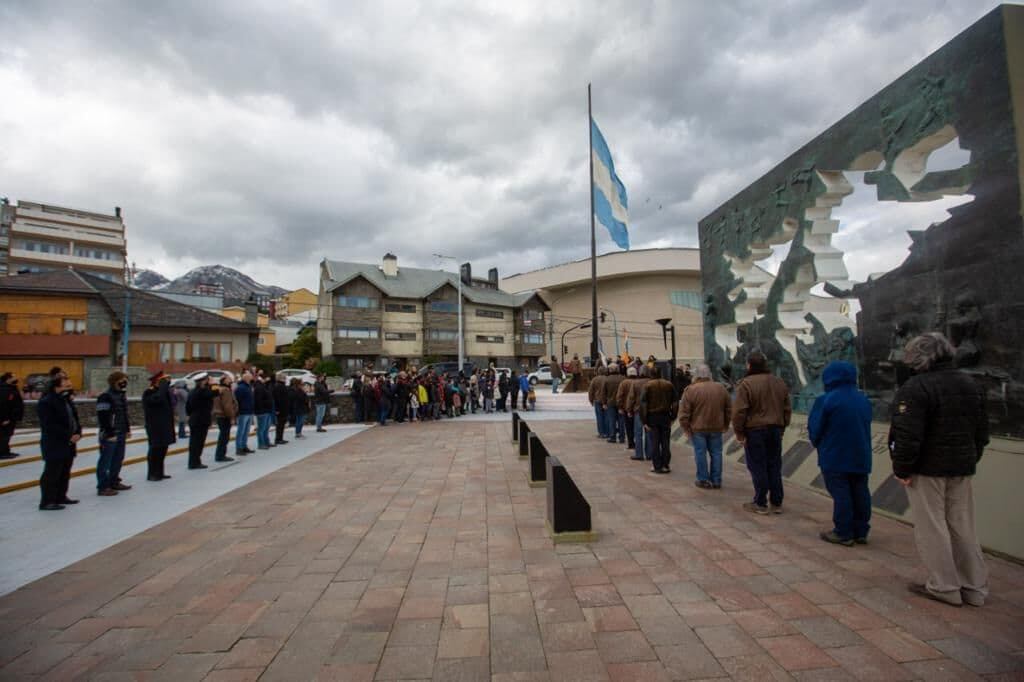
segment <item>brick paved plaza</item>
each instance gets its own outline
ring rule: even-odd
[[[598,441],[588,421],[546,421],[533,425],[551,452],[562,458],[593,506],[597,543],[553,546],[544,530],[545,490],[529,487],[506,422],[459,422],[372,428],[0,598],[0,679],[191,680],[687,680],[725,678],[749,680],[1007,680],[1024,678],[1024,567],[991,558],[992,599],[984,609],[946,607],[908,594],[905,583],[922,577],[909,527],[876,516],[870,545],[848,548],[824,544],[816,534],[830,524],[831,500],[789,486],[784,516],[753,516],[739,509],[750,488],[745,470],[728,463],[723,491],[695,489],[689,448],[676,448],[671,476],[650,475],[646,464],[628,461],[625,449]]]

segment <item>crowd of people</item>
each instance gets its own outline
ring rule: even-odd
[[[400,371],[393,376],[389,373],[377,375],[370,370],[353,376],[350,392],[354,405],[356,422],[378,423],[382,427],[389,422],[400,423],[455,418],[466,414],[504,412],[517,409],[521,400],[523,410],[536,409],[536,394],[526,372],[498,370],[492,367],[484,370],[474,369],[467,375],[465,371],[448,374],[430,368],[421,373]]]
[[[236,384],[229,375],[213,385],[205,372],[194,377],[194,387],[189,391],[182,382],[174,383],[163,371],[152,375],[142,397],[143,425],[147,438],[147,481],[159,482],[171,478],[163,466],[169,447],[179,440],[188,440],[188,469],[197,470],[209,468],[201,461],[210,430],[215,426],[218,432],[213,461],[231,462],[228,449],[234,431],[234,455],[242,457],[289,443],[284,437],[289,425],[293,427],[295,439],[304,439],[303,429],[311,414],[316,431],[321,432],[331,394],[323,374],[312,384],[280,374],[271,376],[256,368],[242,372]],[[51,370],[48,389],[38,403],[41,452],[45,467],[40,482],[40,510],[60,510],[79,501],[67,497],[71,469],[83,431],[74,400],[74,388],[66,373],[57,366]],[[96,472],[98,496],[112,497],[132,488],[120,475],[133,424],[127,401],[128,375],[116,370],[108,376],[108,388],[96,398],[99,450]],[[11,432],[21,416],[11,399],[3,421]],[[249,437],[255,425],[256,450],[249,447]],[[9,434],[2,444],[8,446]],[[6,404],[6,392],[0,398]]]

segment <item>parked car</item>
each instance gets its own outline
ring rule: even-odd
[[[292,378],[299,378],[304,383],[316,383],[316,375],[309,370],[292,368],[294,369],[283,369],[277,374],[284,375],[286,382],[290,382]]]
[[[47,391],[50,380],[49,374],[37,373],[26,375],[22,389],[26,398],[32,399],[36,399],[42,396]]]
[[[502,373],[504,372],[508,378],[511,378],[512,373],[512,369],[507,367],[495,367],[494,369],[495,373],[495,377],[500,379]]]
[[[191,391],[195,386],[195,376],[205,372],[209,377],[209,381],[210,385],[219,383],[222,377],[227,376],[234,383],[236,380],[235,374],[231,371],[219,369],[210,369],[208,370],[198,370],[191,372],[185,376],[171,379],[171,383],[184,382],[185,388]]]
[[[438,374],[444,375],[446,377],[454,376],[458,374],[458,362],[441,362],[427,365],[419,370],[418,375],[421,376],[426,375],[432,368]],[[466,362],[463,365],[463,371],[467,377],[471,374],[475,367],[474,363]]]
[[[528,378],[531,385],[539,383],[552,383],[552,378],[550,369],[550,365],[540,365],[537,370],[529,374]]]

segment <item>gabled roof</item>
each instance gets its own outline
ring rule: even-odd
[[[457,288],[459,280],[457,274],[446,271],[404,267],[400,268],[396,277],[388,277],[374,264],[348,262],[325,260],[328,279],[324,283],[325,290],[329,292],[349,282],[358,277],[362,277],[384,293],[387,297],[403,299],[423,299],[447,284]],[[462,289],[464,297],[470,302],[501,307],[517,307],[528,301],[534,292],[513,295],[499,290],[464,285]]]
[[[113,319],[123,325],[127,288],[123,284],[69,269],[4,277],[0,277],[0,292],[29,292],[37,294],[74,294],[99,298],[109,310]],[[181,303],[142,290],[130,289],[130,325],[141,327],[163,327],[215,329],[242,332],[256,332],[259,328],[193,306]]]

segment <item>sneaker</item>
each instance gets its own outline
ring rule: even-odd
[[[110,487],[118,491],[123,491],[130,490],[133,486],[129,485],[119,482]]]
[[[703,489],[711,489],[712,485],[709,481],[699,480],[694,483],[695,487]]]
[[[857,544],[862,545],[867,545],[868,543],[868,538],[866,537],[860,537],[858,538],[854,538],[854,542]]]
[[[743,504],[743,509],[750,512],[762,515],[766,515],[770,513],[767,506],[761,506],[756,504],[752,502],[748,502]]]
[[[781,514],[783,513],[783,509],[781,505],[770,505],[770,509],[771,513],[776,514]]]
[[[820,538],[828,543],[837,544],[848,547],[854,546],[855,542],[852,538],[843,538],[839,536],[833,531],[829,531],[827,532],[821,532],[819,535]]]
[[[932,592],[927,589],[926,585],[913,583],[908,585],[908,590],[912,593],[938,602],[950,606],[958,608],[962,607],[962,603],[948,601],[937,594]]]
[[[98,490],[97,495],[100,496],[114,496],[119,495],[117,491],[111,488],[105,488],[107,489]]]

